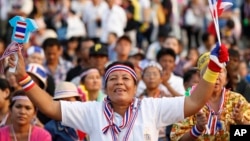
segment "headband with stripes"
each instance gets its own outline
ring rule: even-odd
[[[115,71],[124,71],[128,72],[137,82],[137,76],[134,70],[131,68],[127,66],[123,65],[117,65],[113,66],[107,70],[104,76],[104,80],[106,80],[103,82],[107,82],[107,80],[110,74],[111,73]]]

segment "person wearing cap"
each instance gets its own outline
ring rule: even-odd
[[[192,93],[192,95],[188,97],[183,96],[167,98],[145,98],[141,100],[135,97],[135,95],[137,88],[137,77],[132,64],[128,62],[114,62],[106,67],[104,77],[104,86],[107,97],[101,102],[79,102],[59,101],[55,101],[43,90],[39,88],[25,71],[24,60],[20,50],[18,53],[18,59],[17,68],[15,75],[20,84],[22,85],[28,96],[42,112],[57,121],[62,121],[62,124],[69,127],[83,131],[88,134],[90,140],[97,141],[104,141],[121,140],[128,141],[157,140],[158,138],[160,128],[184,119],[198,112],[204,105],[210,97],[215,86],[216,81],[222,68],[228,60],[227,50],[223,47],[218,46],[213,49],[212,53],[214,56],[210,58],[209,64],[202,78],[197,85]],[[8,60],[8,67],[14,67],[15,58],[12,54]],[[205,87],[207,90],[203,91]]]
[[[103,101],[105,96],[105,95],[102,90],[102,78],[98,69],[93,67],[90,67],[85,69],[80,76],[80,83],[78,87],[78,90],[81,95],[82,93],[82,100],[85,101]]]
[[[105,75],[104,74],[104,72],[106,64],[108,64],[109,60],[108,59],[108,49],[106,45],[101,43],[96,43],[95,45],[90,48],[89,55],[90,67],[96,67],[100,72],[101,76]]]
[[[86,139],[86,134],[80,131],[67,126],[64,126],[61,121],[52,120],[45,124],[44,128],[51,134],[52,138],[53,141],[85,141]],[[76,86],[72,83],[70,82],[62,81],[57,85],[53,99],[59,101],[61,100],[73,102],[74,101],[81,101],[81,99]]]
[[[28,63],[26,67],[26,71],[32,78],[41,89],[46,90],[52,97],[53,95],[54,94],[50,92],[52,91],[47,91],[52,89],[53,87],[54,89],[54,85],[50,85],[52,84],[50,83],[48,83],[48,75],[45,69],[42,65],[35,63]],[[47,122],[51,120],[51,119],[46,116],[38,110],[37,115],[38,119],[35,122],[41,126],[42,126],[47,123]],[[51,87],[51,88],[47,88],[50,87]],[[53,84],[55,83],[51,83]],[[49,85],[47,84],[51,84]]]
[[[227,83],[227,71],[225,67],[223,67],[220,73],[218,78],[215,83],[215,86],[213,90],[212,95],[205,105],[201,109],[200,111],[193,115],[181,121],[176,123],[172,126],[172,130],[170,136],[172,141],[184,140],[182,141],[189,140],[197,140],[202,141],[206,140],[221,141],[228,141],[230,138],[230,125],[241,124],[239,125],[246,124],[250,124],[250,105],[242,95],[240,94],[225,88],[225,84]],[[200,76],[202,76],[209,64],[209,59],[211,56],[209,52],[206,52],[199,57],[198,61],[197,66]],[[193,90],[198,84],[187,90],[187,96],[193,95]],[[204,91],[208,89],[206,89],[206,87]]]

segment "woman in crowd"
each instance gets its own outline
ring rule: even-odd
[[[105,96],[101,89],[102,89],[102,79],[99,70],[95,68],[86,68],[82,73],[80,76],[80,85],[78,87],[79,92],[82,96],[82,100],[85,101],[103,101]]]
[[[202,140],[215,141],[228,141],[230,136],[230,125],[239,124],[250,124],[250,116],[249,118],[250,112],[250,105],[242,95],[238,93],[228,90],[225,87],[227,79],[227,72],[226,68],[223,68],[220,73],[215,85],[212,95],[208,101],[202,109],[194,115],[189,117],[184,120],[173,125],[171,135],[171,139],[174,141]],[[198,63],[198,67],[199,71],[202,75],[207,66],[209,59],[209,53],[204,53],[199,59]],[[192,89],[191,94],[192,96]]]
[[[45,129],[51,134],[52,138],[53,141],[84,141],[86,136],[86,134],[78,130],[62,125],[61,121],[51,120],[45,125]],[[59,100],[72,101],[70,102],[77,101],[81,101],[80,95],[78,93],[77,88],[73,83],[62,81],[57,86],[55,90],[54,98],[52,99],[56,100],[61,101]]]
[[[150,61],[143,69],[142,78],[146,86],[146,88],[143,93],[138,97],[142,98],[147,97],[160,98],[170,96],[172,95],[167,95],[164,91],[160,90],[160,88],[159,87],[162,82],[162,76],[163,70],[161,66],[161,65],[154,61]]]
[[[19,57],[15,74],[27,95],[43,113],[56,120],[61,121],[64,125],[81,130],[87,133],[91,140],[115,141],[120,140],[129,141],[154,140],[158,140],[159,131],[160,127],[166,126],[181,120],[198,112],[210,97],[222,66],[228,59],[227,51],[225,47],[218,46],[213,50],[214,58],[210,59],[210,64],[203,77],[193,92],[191,96],[185,98],[184,96],[171,98],[146,98],[142,100],[135,98],[135,95],[137,87],[137,79],[136,74],[131,63],[125,62],[115,62],[109,65],[106,69],[104,77],[104,86],[107,97],[103,102],[81,102],[53,101],[51,97],[44,91],[37,86],[25,71],[24,60],[20,50],[18,53],[18,57]],[[11,54],[8,65],[11,67],[15,67],[15,57]],[[208,91],[203,91],[205,87]]]
[[[142,94],[141,93],[140,98],[159,98],[171,96],[170,93],[168,96],[164,91],[160,90],[160,87],[159,87],[162,82],[163,69],[162,69],[161,65],[154,61],[151,61],[146,64],[146,65],[143,70],[142,77],[143,80],[146,86],[146,88]],[[158,141],[166,141],[166,137],[165,128],[167,127],[162,127],[159,131],[159,137]]]
[[[10,109],[11,124],[4,127],[0,128],[0,140],[3,141],[18,141],[22,140],[31,141],[51,141],[51,135],[44,129],[37,126],[32,126],[31,122],[36,115],[36,108],[26,95],[24,90],[20,90],[13,93],[13,97],[11,98]]]
[[[9,83],[6,79],[0,78],[0,127],[1,127],[10,123],[9,111],[10,99],[11,89]]]

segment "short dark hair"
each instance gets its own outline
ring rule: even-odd
[[[9,83],[6,79],[2,78],[0,78],[0,88],[2,91],[8,89],[10,92],[11,94],[11,87]],[[10,99],[10,93],[9,96],[5,99]]]
[[[123,40],[128,41],[130,43],[132,43],[132,41],[129,36],[125,35],[122,36],[117,39],[117,43],[119,43]]]
[[[230,48],[228,50],[229,57],[233,57],[240,58],[240,54],[238,50]]]
[[[108,65],[105,69],[105,73],[112,67],[116,65],[123,65],[129,67],[135,71],[134,66],[131,62],[127,61],[116,61]],[[133,78],[135,85],[137,85],[137,81],[134,79]],[[106,89],[107,80],[105,83],[105,87]]]
[[[192,78],[193,75],[197,73],[198,73],[198,72],[197,68],[192,68],[188,70],[184,73],[183,78],[183,83],[189,82]]]
[[[164,56],[169,55],[173,57],[175,61],[176,57],[176,54],[173,49],[169,48],[161,48],[158,52],[156,57],[158,62],[160,59],[161,58]]]
[[[44,41],[42,44],[43,49],[45,50],[49,47],[55,46],[59,47],[57,48],[60,49],[61,45],[58,39],[56,38],[48,38],[45,40]]]

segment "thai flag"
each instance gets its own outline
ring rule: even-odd
[[[15,38],[21,39],[24,39],[27,25],[26,24],[25,22],[18,21],[16,26],[15,35],[14,34]]]
[[[217,15],[220,16],[224,11],[228,9],[232,6],[233,6],[233,4],[232,0],[209,0],[210,2],[210,9],[213,15],[215,16],[216,13],[214,12],[217,12]]]
[[[221,14],[226,10],[230,8],[232,5],[233,7],[233,1],[231,0],[208,0],[209,4],[209,7],[211,14],[214,24],[214,25],[216,32],[219,44],[221,44],[220,38],[219,25],[218,19]]]

